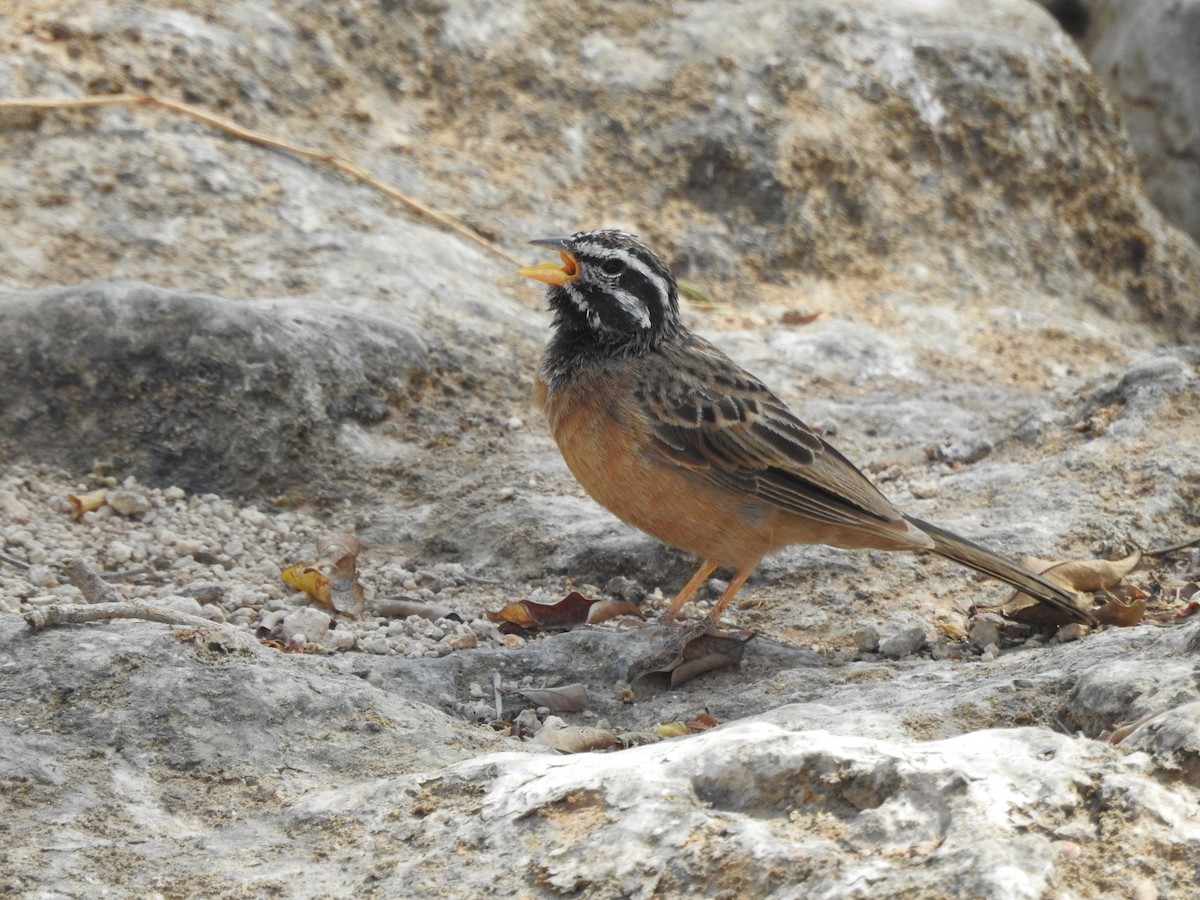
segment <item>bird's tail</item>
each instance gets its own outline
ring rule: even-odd
[[[983,547],[939,527],[911,517],[906,517],[908,521],[929,536],[934,542],[933,552],[1002,581],[1048,605],[1063,612],[1073,620],[1094,625],[1096,618],[1082,607],[1074,592],[1055,584]]]

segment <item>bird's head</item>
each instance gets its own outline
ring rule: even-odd
[[[519,273],[549,285],[547,294],[557,331],[618,352],[646,352],[681,329],[676,281],[665,262],[632,234],[616,230],[596,230],[577,233],[568,237],[538,239],[530,242],[558,250],[562,263],[544,263],[519,269]]]

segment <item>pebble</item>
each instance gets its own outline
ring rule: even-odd
[[[882,640],[879,643],[879,652],[885,656],[896,659],[901,659],[916,653],[927,642],[924,628],[914,627]]]
[[[522,645],[524,638],[502,635],[496,625],[483,617],[483,611],[504,605],[496,591],[469,580],[461,563],[437,563],[417,572],[408,560],[397,556],[375,567],[360,562],[360,577],[368,593],[405,588],[415,595],[456,611],[465,622],[337,617],[336,628],[331,613],[280,580],[280,571],[292,564],[315,559],[318,538],[348,528],[349,522],[335,514],[320,519],[299,511],[275,512],[244,506],[213,494],[194,495],[175,485],[161,490],[127,478],[107,492],[105,505],[73,520],[67,497],[87,492],[88,486],[60,472],[17,464],[0,469],[0,543],[7,554],[29,566],[0,564],[0,612],[19,614],[41,606],[84,601],[76,587],[60,583],[62,562],[80,556],[98,570],[134,570],[115,585],[125,598],[146,600],[183,613],[226,623],[263,638],[304,638],[311,653],[318,645],[324,652],[353,652],[421,658],[482,646]],[[562,597],[557,587],[546,594],[549,603]],[[154,571],[141,575],[135,571],[143,565]],[[490,686],[482,702],[490,703]]]
[[[127,563],[132,559],[134,552],[134,548],[129,544],[122,541],[112,541],[107,548],[107,555],[109,560],[114,563],[119,564]]]
[[[129,517],[145,514],[152,509],[152,503],[144,494],[129,490],[112,490],[107,493],[107,505],[121,515]]]
[[[968,638],[972,645],[980,649],[984,649],[990,646],[998,646],[1000,638],[1000,630],[999,623],[987,618],[976,621],[972,626],[968,634]]]
[[[311,642],[324,643],[326,634],[329,630],[332,619],[328,614],[314,607],[302,607],[286,614],[280,625],[280,634],[285,640],[289,640],[296,634],[302,632]]]
[[[1054,640],[1058,643],[1066,643],[1078,640],[1088,633],[1088,626],[1076,622],[1068,624],[1059,629],[1055,636]]]
[[[860,651],[867,652],[876,652],[879,648],[880,637],[877,630],[871,626],[865,626],[856,630],[853,634],[853,640]]]

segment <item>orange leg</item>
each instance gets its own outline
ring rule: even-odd
[[[715,625],[718,621],[722,612],[732,600],[734,596],[753,572],[756,567],[753,566],[737,570],[729,584],[707,618]]]
[[[681,609],[699,587],[710,577],[719,564],[706,559],[697,571],[672,601],[670,605],[661,618],[666,622],[673,622]],[[742,577],[740,581],[736,582],[739,587],[746,578]],[[731,593],[727,589],[726,594],[732,597]],[[731,583],[731,588],[735,589]]]

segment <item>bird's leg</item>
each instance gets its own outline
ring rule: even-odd
[[[661,618],[663,622],[673,622],[681,609],[699,587],[710,577],[719,564],[706,559],[697,571],[671,602],[668,608],[663,614]]]
[[[753,572],[755,567],[752,566],[736,570],[734,576],[706,619],[714,625],[718,623],[722,612],[732,600],[734,596]]]

